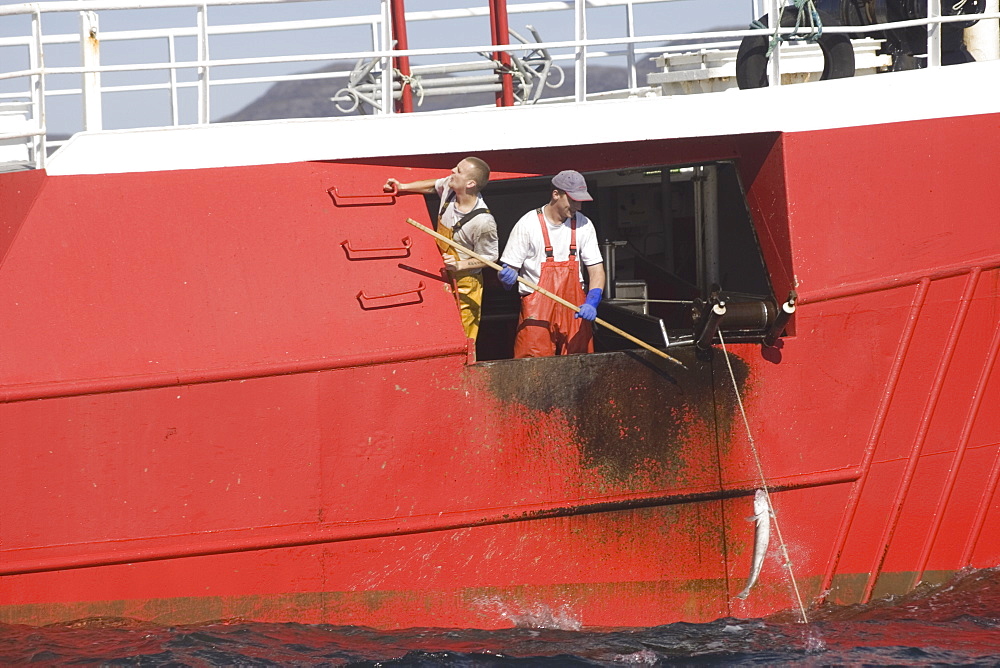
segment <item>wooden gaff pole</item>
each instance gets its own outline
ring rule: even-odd
[[[456,249],[482,262],[488,266],[498,271],[502,270],[501,266],[487,259],[467,248],[412,219],[407,217],[406,222],[411,225]],[[615,326],[599,318],[595,318],[594,322],[610,330],[645,349],[650,351],[665,359],[684,367],[683,363],[660,350],[635,337]],[[548,298],[553,300],[565,306],[578,313],[581,308],[529,281],[518,276],[517,281]]]

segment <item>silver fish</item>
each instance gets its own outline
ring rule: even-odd
[[[753,558],[751,570],[745,589],[735,596],[740,599],[746,599],[750,590],[757,580],[768,548],[770,536],[770,514],[767,493],[762,489],[758,489],[755,493],[753,505],[754,515],[746,519],[756,521]]]

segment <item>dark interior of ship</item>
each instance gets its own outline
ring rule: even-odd
[[[609,280],[597,316],[657,348],[695,344],[702,337],[709,346],[714,334],[706,329],[713,304],[727,302],[727,316],[715,326],[726,332],[727,340],[762,340],[775,319],[776,305],[735,164],[728,161],[701,164],[584,173],[595,201],[584,204],[583,213],[595,222]],[[510,359],[519,310],[518,291],[503,289],[494,271],[486,270],[482,325],[477,345],[477,360]],[[548,177],[492,180],[484,195],[497,222],[501,253],[514,224],[528,208],[547,203],[551,189]],[[595,327],[595,351],[608,351],[635,348],[635,344],[601,326]],[[435,198],[428,198],[429,216],[434,217]]]

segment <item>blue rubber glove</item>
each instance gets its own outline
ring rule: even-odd
[[[603,294],[603,290],[599,288],[594,288],[588,292],[586,300],[584,304],[580,306],[580,310],[575,314],[575,318],[582,318],[589,321],[593,321],[597,316],[597,306],[600,302]]]
[[[502,270],[498,273],[499,279],[505,289],[511,289],[517,282],[518,273],[513,269],[504,263]]]

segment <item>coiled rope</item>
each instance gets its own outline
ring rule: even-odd
[[[406,85],[410,85],[411,91],[415,91],[417,95],[417,107],[422,106],[424,98],[424,89],[421,80],[419,76],[405,75],[398,69],[394,69],[394,73],[400,82],[401,84],[401,91]]]
[[[746,430],[754,460],[760,477],[760,482],[766,498],[769,512],[773,521],[773,525],[777,536],[785,567],[787,568],[800,613],[802,623],[808,623],[808,617],[793,570],[792,564],[785,541],[781,532],[777,518],[774,513],[766,478],[740,394],[734,371],[727,352],[721,330],[718,332],[722,350],[733,385],[736,398]]]
[[[774,49],[783,38],[787,41],[796,40],[804,40],[808,42],[817,42],[822,35],[823,29],[822,21],[813,0],[793,0],[792,4],[796,7],[797,11],[796,15],[795,30],[785,37],[780,34],[781,20],[786,5],[782,5],[777,18],[774,22],[773,30],[765,57],[770,58]],[[758,20],[754,20],[750,23],[752,28],[767,28],[765,24]],[[805,28],[804,16],[808,16],[808,32],[800,32],[800,29]]]

